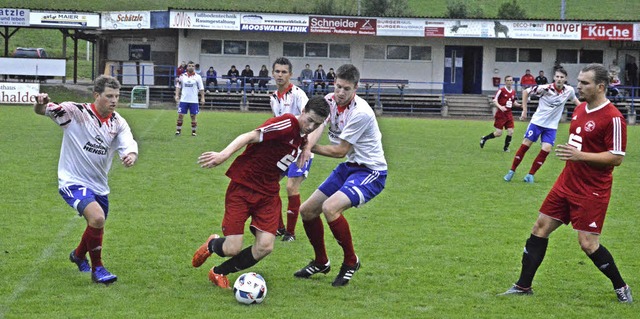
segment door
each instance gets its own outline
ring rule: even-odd
[[[463,47],[457,46],[445,46],[444,74],[443,87],[445,94],[459,94],[463,93],[463,62],[464,52]]]
[[[445,46],[444,77],[444,92],[450,94],[480,94],[482,91],[482,74],[483,52],[482,47],[468,46]]]

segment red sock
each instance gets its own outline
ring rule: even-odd
[[[344,263],[349,266],[354,266],[357,262],[357,258],[353,247],[352,238],[348,222],[344,216],[340,214],[340,217],[333,221],[328,224],[333,234],[339,245],[343,248],[344,256]]]
[[[295,229],[299,214],[300,202],[300,195],[293,195],[288,197],[287,225],[286,228],[291,235],[295,235]]]
[[[103,266],[101,258],[101,252],[102,248],[103,236],[104,229],[102,228],[100,229],[87,226],[87,230],[86,249],[89,253],[90,259],[91,261],[92,271],[95,271],[96,267]]]
[[[192,121],[191,124],[192,132],[195,133],[197,128],[197,121]]]
[[[513,171],[515,171],[523,159],[525,155],[529,148],[530,147],[524,144],[521,144],[514,158],[511,169]]]
[[[532,164],[532,166],[529,172],[529,174],[534,175],[541,166],[542,166],[546,159],[549,153],[543,150],[541,150]]]
[[[303,220],[303,225],[307,236],[310,242],[314,249],[315,255],[315,262],[325,264],[328,262],[328,258],[324,242],[324,227],[322,221],[319,216],[315,218],[308,221]]]
[[[90,226],[89,228],[88,224],[82,236],[81,240],[79,244],[75,250],[75,253],[76,257],[81,258],[85,258],[87,251],[87,238],[88,240],[90,229],[89,231]]]

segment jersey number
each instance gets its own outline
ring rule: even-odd
[[[291,164],[295,161],[296,157],[295,157],[291,154],[286,154],[282,159],[281,158],[277,164],[278,168],[279,168],[283,171],[286,171]],[[294,151],[292,153],[296,151],[294,149]]]
[[[581,151],[582,145],[582,141],[583,141],[582,137],[576,134],[571,133],[569,137],[569,139],[568,144],[577,148],[578,151]]]

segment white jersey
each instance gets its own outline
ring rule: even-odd
[[[109,191],[107,176],[111,166],[114,154],[117,150],[121,157],[133,152],[138,154],[138,146],[132,135],[130,128],[125,119],[115,112],[107,119],[101,118],[90,103],[83,104],[71,102],[64,102],[60,104],[49,103],[46,108],[45,113],[64,130],[58,166],[58,174],[59,188],[75,185],[81,185],[90,188],[98,195],[107,195]]]
[[[574,88],[565,84],[562,90],[558,90],[555,86],[555,82],[550,84],[538,85],[527,89],[530,96],[533,95],[540,97],[537,110],[531,118],[531,123],[543,127],[553,129],[557,129],[561,117],[566,103],[569,100],[573,101],[576,97]]]
[[[188,75],[188,71],[181,74],[177,83],[177,87],[181,88],[181,93],[180,102],[193,103],[199,103],[199,99],[198,95],[200,90],[204,90],[204,86],[202,80],[202,78],[199,74],[195,73],[192,75]]]
[[[375,114],[367,102],[363,99],[356,95],[344,111],[340,113],[336,102],[333,97],[333,92],[324,96],[330,105],[330,114],[325,123],[329,128],[328,133],[331,144],[339,144],[340,140],[344,140],[351,144],[352,148],[346,156],[347,162],[351,162],[363,165],[372,170],[383,171],[387,170],[387,165],[381,141],[382,135],[379,129]]]
[[[308,98],[305,92],[301,89],[293,84],[290,84],[288,88],[282,96],[277,90],[270,95],[270,105],[275,117],[280,116],[286,113],[290,113],[296,116],[301,114],[308,101]]]

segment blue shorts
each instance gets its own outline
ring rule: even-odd
[[[105,215],[105,220],[107,216],[109,208],[108,195],[97,195],[90,189],[86,187],[79,185],[73,185],[59,189],[59,192],[63,198],[70,206],[78,211],[78,215],[82,216],[85,208],[89,204],[94,201],[98,203],[104,211]]]
[[[530,123],[525,133],[524,138],[525,138],[535,143],[541,135],[541,142],[551,144],[552,146],[554,145],[557,131],[557,129],[554,129],[542,127],[535,124]]]
[[[297,162],[293,162],[289,167],[287,172],[287,176],[288,178],[292,178],[304,176],[305,178],[308,177],[308,172],[309,174],[311,164],[313,159],[311,158],[305,162],[302,168],[299,168],[296,163]]]
[[[199,113],[199,105],[198,103],[194,103],[180,102],[178,106],[178,113],[181,114],[187,114],[188,111],[191,115],[195,115]]]
[[[364,166],[353,163],[349,163],[345,162],[338,165],[331,174],[317,189],[327,196],[331,196],[338,191],[344,192],[351,201],[352,206],[358,207],[364,204],[382,192],[386,184],[387,171],[378,171],[372,170]]]

